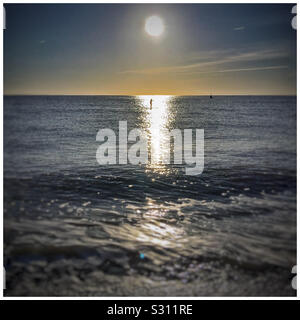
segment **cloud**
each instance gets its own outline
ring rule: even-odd
[[[283,58],[288,56],[285,50],[275,49],[264,49],[266,50],[246,51],[236,52],[233,50],[213,51],[198,53],[199,58],[194,57],[193,61],[187,64],[169,66],[165,66],[152,68],[129,70],[124,70],[119,73],[126,74],[136,74],[151,75],[167,73],[182,73],[186,74],[191,73],[202,73],[221,72],[212,68],[216,67],[237,64],[241,65],[241,63],[258,62],[274,60]],[[245,71],[247,68],[237,68],[235,69],[231,68],[227,70]],[[273,70],[277,66],[272,66]],[[282,66],[278,66],[278,67],[282,68]],[[210,70],[204,70],[208,68]],[[226,69],[223,67],[224,71]]]
[[[196,73],[201,74],[201,73],[205,74],[220,73],[235,72],[254,71],[273,70],[284,69],[288,69],[288,66],[286,65],[280,65],[276,66],[259,67],[241,68],[231,69],[219,70],[209,71],[205,71],[193,72]]]
[[[232,30],[239,31],[243,30],[246,28],[243,26],[238,26],[240,27],[236,27]]]

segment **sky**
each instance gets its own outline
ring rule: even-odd
[[[296,94],[296,32],[291,25],[293,4],[231,4],[67,4],[6,4],[6,28],[4,32],[4,94],[61,94],[88,95],[92,94],[121,95],[190,95],[223,94],[291,95]],[[149,35],[145,30],[146,18],[158,15],[164,26],[164,32],[156,37]]]

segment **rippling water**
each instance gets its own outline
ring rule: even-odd
[[[4,253],[7,281],[6,295],[87,295],[114,296],[129,295],[157,296],[172,295],[295,295],[290,285],[291,269],[296,262],[296,97],[228,96],[207,97],[147,96],[7,96],[4,100],[4,214],[5,240]],[[121,120],[128,120],[128,129],[139,128],[146,130],[150,142],[152,163],[147,165],[122,165],[100,166],[96,160],[96,151],[99,145],[95,137],[100,128],[111,128],[117,132]],[[205,162],[203,175],[185,176],[185,165],[162,165],[166,149],[165,133],[173,128],[183,129],[192,128],[205,129]],[[149,111],[149,100],[153,98],[153,110]]]

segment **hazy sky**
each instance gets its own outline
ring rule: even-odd
[[[4,33],[4,89],[6,94],[180,94],[296,94],[296,32],[291,26],[293,5],[242,5],[197,4],[189,5],[138,4],[82,5],[10,5],[6,5],[6,29]],[[160,37],[152,37],[145,32],[145,19],[154,14],[162,19],[166,29]]]

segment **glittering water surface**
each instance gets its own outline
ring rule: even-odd
[[[261,295],[293,295],[294,291],[290,288],[290,271],[296,260],[296,97],[229,96],[207,97],[145,96],[12,96],[4,98],[4,216],[5,238],[4,254],[7,278],[6,295]],[[118,134],[119,121],[128,121],[128,130],[140,128],[146,131],[152,161],[146,165],[122,165],[100,166],[96,160],[96,151],[99,145],[95,137],[100,128],[111,128]],[[205,163],[203,175],[185,176],[185,165],[163,164],[167,153],[167,132],[175,128],[180,129],[196,128],[205,130]],[[151,111],[149,99],[153,99]]]

